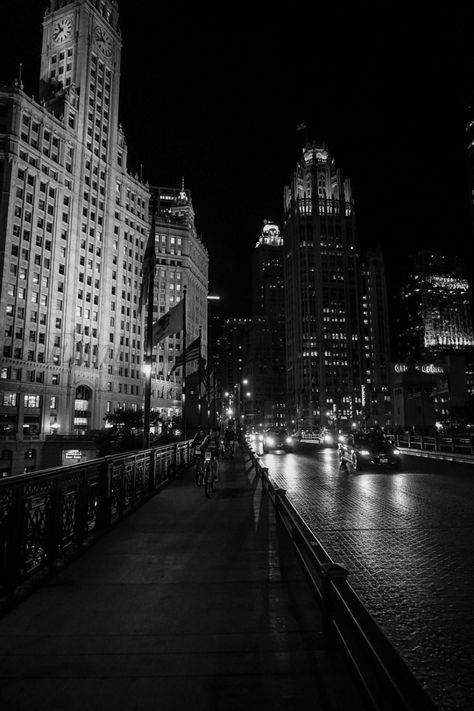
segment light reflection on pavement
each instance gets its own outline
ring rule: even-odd
[[[294,453],[269,453],[261,457],[274,482],[282,488],[333,559],[350,571],[349,581],[392,642],[399,650],[440,709],[474,709],[474,684],[472,672],[474,643],[474,627],[471,601],[474,584],[473,526],[474,522],[474,466],[405,457],[400,471],[368,470],[356,474],[339,468],[336,450],[302,443]]]

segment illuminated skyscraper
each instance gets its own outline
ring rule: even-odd
[[[464,352],[474,346],[473,327],[469,299],[469,286],[463,266],[457,257],[451,257],[432,251],[420,251],[413,256],[409,277],[402,291],[402,304],[400,344],[403,357],[411,360],[430,359],[446,353]]]
[[[120,408],[142,408],[143,315],[138,313],[143,255],[150,228],[150,187],[128,171],[126,141],[118,119],[122,44],[116,0],[51,0],[44,16],[38,101],[27,94],[18,80],[11,88],[0,87],[0,281],[2,310],[0,336],[0,402],[1,472],[10,474],[94,455],[87,433],[103,427],[107,412]],[[179,254],[170,238],[160,242],[159,269],[166,269],[169,286],[165,298],[157,307],[171,305],[171,283],[175,302],[188,278],[195,279],[190,268],[179,270],[195,257],[192,229],[186,242],[189,255]],[[152,407],[165,412],[179,407],[180,389],[163,379],[153,381]],[[196,304],[196,319],[203,320],[202,303]],[[195,247],[205,262],[202,244]],[[203,289],[207,268],[202,267]]]
[[[288,418],[297,420],[299,427],[342,425],[362,418],[362,342],[360,275],[356,241],[355,215],[350,183],[337,168],[334,160],[324,145],[314,143],[305,145],[289,186],[285,187],[284,200],[285,220],[283,229],[285,290],[287,372],[287,390],[289,402]]]
[[[207,325],[208,257],[207,250],[198,236],[195,226],[195,215],[190,191],[182,185],[181,189],[150,187],[157,204],[155,245],[156,257],[154,307],[154,321],[159,318],[177,304],[183,296],[183,285],[186,285],[187,321],[186,325],[187,345],[195,340],[201,331],[201,356],[207,358]],[[166,379],[176,357],[182,350],[182,334],[178,333],[163,340],[156,347],[157,354],[153,372],[160,387],[160,381]],[[173,391],[173,384],[181,384],[182,369],[180,368],[172,378],[172,382],[166,385],[165,390]],[[196,364],[189,364],[186,372],[191,372]]]

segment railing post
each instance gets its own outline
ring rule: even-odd
[[[330,651],[332,647],[331,620],[332,618],[332,584],[347,580],[348,572],[344,567],[336,563],[321,564],[321,570],[323,581],[322,598],[323,640],[325,650]]]
[[[156,485],[155,456],[155,448],[149,449],[149,493],[153,493],[155,489]]]
[[[279,487],[275,489],[274,488],[275,502],[275,511],[277,516],[277,518],[280,513],[281,504],[280,502],[282,497],[286,496],[286,489],[284,489]],[[268,482],[268,470],[266,470],[267,476],[267,484]]]
[[[45,547],[47,563],[49,570],[51,571],[58,554],[59,542],[60,536],[59,531],[61,524],[63,503],[61,499],[60,482],[56,479],[53,484],[45,514]]]
[[[112,466],[108,458],[104,457],[99,476],[99,511],[97,517],[97,526],[99,530],[101,529],[105,530],[109,528],[111,524],[112,514],[111,481],[111,470]]]
[[[3,579],[7,598],[10,603],[13,600],[16,588],[21,580],[21,575],[22,559],[21,559],[23,536],[25,495],[23,487],[18,487],[12,490],[11,504],[9,507],[6,526],[7,530],[6,543],[5,548],[2,552],[4,557],[1,567],[1,575]]]
[[[173,449],[173,478],[176,478],[177,474],[178,466],[177,458],[178,456],[178,445],[179,444],[175,443]]]
[[[77,505],[75,527],[75,537],[76,543],[79,549],[82,547],[85,536],[86,535],[88,507],[88,491],[86,475],[83,473],[77,493]],[[58,521],[58,526],[60,526],[60,521]]]

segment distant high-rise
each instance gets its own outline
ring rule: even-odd
[[[364,418],[367,425],[383,427],[391,425],[391,356],[389,326],[389,314],[384,262],[380,246],[368,251],[362,269],[362,300],[364,343],[363,347],[364,359],[363,367],[364,371],[364,383],[362,387],[362,401]]]
[[[399,352],[403,358],[412,360],[429,359],[448,353],[464,352],[474,346],[473,328],[469,298],[469,286],[461,260],[456,257],[449,257],[438,252],[425,250],[417,252],[412,258],[409,277],[402,290],[402,312],[400,316],[401,333],[399,341],[400,347]]]
[[[244,365],[247,359],[251,319],[245,318],[230,318],[225,321],[219,341],[218,372],[218,377],[221,393],[224,398],[223,403],[224,417],[229,416],[234,419],[242,414],[244,398],[243,393]]]
[[[190,192],[182,185],[181,189],[150,187],[151,192],[155,199],[157,208],[156,215],[155,244],[156,258],[154,308],[154,321],[159,318],[177,304],[183,296],[183,286],[186,285],[187,320],[186,329],[188,346],[201,332],[201,356],[207,358],[207,305],[208,283],[208,252],[197,234],[194,220],[195,216]],[[156,361],[153,370],[158,380],[166,379],[176,357],[182,350],[182,334],[178,333],[165,339],[158,344]],[[173,378],[173,382],[181,384],[182,368]],[[194,368],[189,364],[187,370],[190,371]],[[168,390],[172,386],[168,382]]]
[[[283,242],[279,227],[273,222],[266,220],[252,256],[252,321],[250,332],[248,361],[245,367],[245,374],[251,385],[251,394],[247,410],[249,424],[267,426],[276,425],[285,426],[286,378],[285,355],[285,317],[283,263]]]
[[[285,290],[288,416],[302,427],[343,425],[362,418],[362,342],[360,277],[356,240],[355,215],[350,182],[342,176],[325,145],[313,143],[305,145],[289,186],[285,187],[284,200],[285,221],[283,229]]]

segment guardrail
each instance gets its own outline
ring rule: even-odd
[[[0,601],[10,605],[21,586],[44,572],[50,572],[65,563],[80,550],[91,543],[117,523],[123,517],[169,483],[175,477],[178,470],[190,462],[192,455],[190,440],[150,449],[109,456],[73,465],[0,479]]]
[[[376,711],[435,711],[436,707],[433,702],[371,616],[347,580],[348,570],[334,562],[286,496],[286,491],[275,486],[268,472],[254,452],[249,450],[252,463],[261,479],[263,488],[269,495],[274,505],[277,519],[285,528],[292,541],[296,553],[303,566],[323,613],[324,636],[325,646],[329,650],[337,645],[344,652],[367,699],[367,708]]]
[[[468,436],[430,436],[413,434],[405,433],[407,434],[395,435],[395,439],[397,446],[412,449],[445,453],[453,453],[474,455],[474,437]]]

